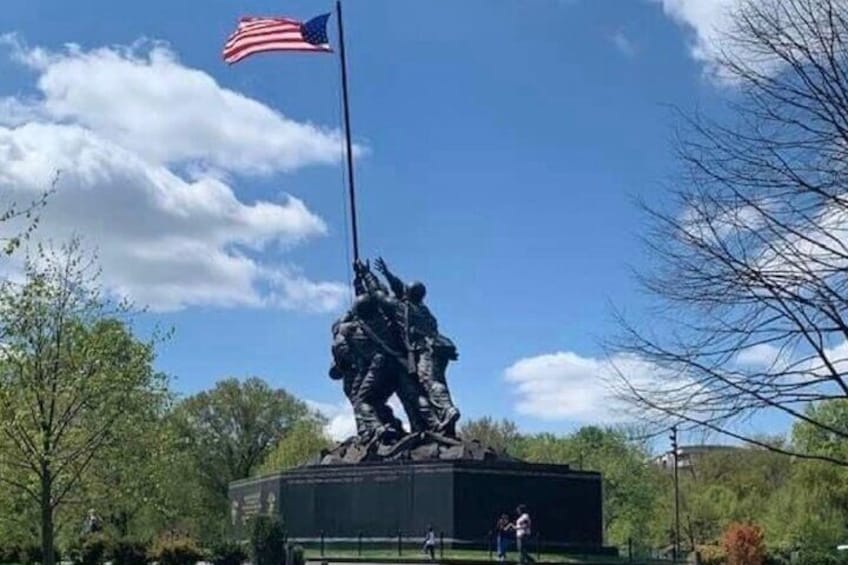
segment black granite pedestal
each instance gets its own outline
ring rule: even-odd
[[[532,517],[534,529],[545,548],[600,550],[602,543],[602,489],[600,473],[576,471],[565,465],[551,465],[506,461],[491,462],[456,460],[357,464],[304,467],[278,474],[233,483],[230,487],[231,517],[237,531],[243,531],[246,520],[260,512],[282,516],[289,537],[296,541],[313,542],[323,536],[326,543],[391,542],[400,534],[406,538],[421,538],[430,524],[448,547],[488,547],[490,533],[499,515],[507,512],[514,521],[516,505],[525,504]]]

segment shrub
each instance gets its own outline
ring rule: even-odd
[[[791,552],[786,550],[775,550],[768,553],[765,559],[765,565],[794,565],[795,562],[792,561]]]
[[[39,544],[29,544],[21,547],[18,555],[21,563],[24,564],[41,563],[43,555],[42,549]]]
[[[274,517],[260,515],[255,517],[251,522],[250,539],[250,549],[253,565],[279,565],[285,562],[285,534],[282,523]]]
[[[241,545],[235,542],[229,541],[223,541],[213,546],[211,550],[210,561],[215,565],[240,565],[246,561],[248,557],[245,551]]]
[[[700,565],[724,565],[727,559],[727,555],[723,547],[716,545],[700,545],[695,548],[700,557]]]
[[[848,557],[842,553],[837,553],[832,551],[811,549],[805,549],[800,552],[795,560],[791,562],[794,565],[839,565],[848,563]]]
[[[290,562],[287,563],[287,565],[305,565],[305,560],[303,547],[299,545],[296,545],[291,548],[290,557]]]
[[[728,526],[722,537],[722,546],[727,555],[727,565],[764,565],[766,553],[763,529],[753,524],[733,523]]]
[[[0,547],[0,563],[5,564],[21,563],[20,555],[21,551],[19,546],[15,545],[9,545]]]
[[[158,538],[154,543],[148,556],[161,565],[193,565],[199,561],[203,560],[204,556],[202,551],[195,540],[190,536],[179,534],[167,534]]]
[[[147,548],[144,543],[127,539],[120,539],[111,544],[108,553],[109,560],[115,565],[146,565],[147,561]]]
[[[104,562],[108,545],[108,539],[104,533],[95,533],[86,535],[80,538],[76,546],[72,548],[71,554],[71,558],[73,562],[79,565],[98,565]]]

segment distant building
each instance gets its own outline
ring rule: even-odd
[[[705,455],[715,453],[736,451],[744,448],[739,446],[715,444],[716,445],[702,445],[680,446],[678,449],[678,469],[689,469],[695,467],[699,458]],[[653,463],[658,466],[665,469],[673,470],[673,456],[671,452],[667,452],[654,458]]]

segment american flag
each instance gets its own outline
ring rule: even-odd
[[[331,52],[326,29],[329,14],[323,14],[304,23],[287,18],[277,17],[245,17],[241,19],[235,32],[228,38],[223,51],[224,60],[231,65],[249,56],[260,52],[281,51]]]

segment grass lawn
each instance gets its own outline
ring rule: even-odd
[[[396,563],[425,561],[426,557],[423,551],[404,548],[402,555],[398,556],[397,549],[363,549],[361,554],[354,550],[343,550],[326,547],[324,559],[363,559],[391,560]],[[627,558],[604,556],[586,556],[568,555],[543,552],[540,557],[533,553],[533,558],[543,562],[584,564],[599,563],[607,563],[611,564],[622,563],[628,563]],[[453,549],[445,549],[443,558],[447,560],[489,561],[490,555],[488,551]],[[306,559],[317,560],[321,559],[320,550],[316,548],[306,548],[305,553]],[[670,561],[654,561],[634,560],[633,563],[645,563],[670,565]],[[513,551],[508,554],[508,559],[514,560],[519,556]],[[435,554],[438,562],[441,558],[438,549]],[[492,561],[497,564],[497,558],[493,554]]]

